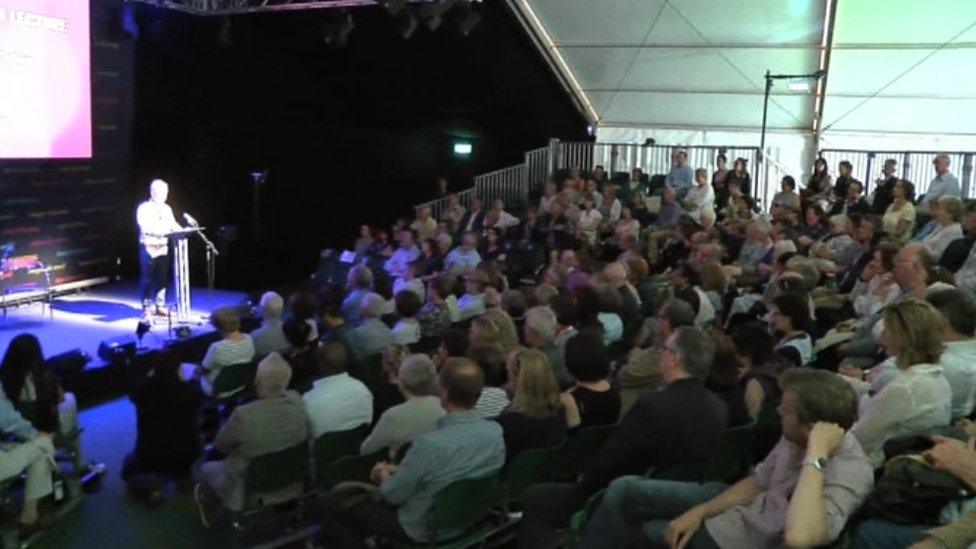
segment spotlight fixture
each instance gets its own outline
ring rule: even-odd
[[[462,37],[467,37],[478,23],[481,18],[481,14],[473,10],[471,2],[465,2],[455,11],[454,20],[457,30]]]
[[[396,25],[397,32],[404,40],[408,40],[416,30],[419,24],[417,17],[411,10],[407,10],[402,16],[398,18]]]
[[[354,22],[351,14],[344,11],[337,20],[327,22],[322,25],[322,37],[326,45],[333,47],[343,47],[347,45],[349,36],[354,28]]]

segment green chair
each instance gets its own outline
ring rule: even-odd
[[[381,450],[373,454],[365,456],[346,456],[316,468],[316,486],[320,489],[329,490],[341,482],[352,481],[369,482],[370,474],[375,464],[387,457],[387,450]]]
[[[506,506],[510,508],[523,502],[526,491],[532,486],[549,480],[543,469],[545,464],[562,450],[563,445],[553,447],[523,451],[515,455],[508,464],[505,470]]]
[[[291,447],[254,457],[250,460],[244,475],[244,507],[233,514],[231,526],[240,535],[245,529],[245,520],[274,506],[295,501],[299,502],[292,512],[296,517],[300,517],[304,511],[301,503],[305,497],[308,478],[308,442],[305,440]],[[284,491],[291,487],[296,487],[295,495],[289,497]]]
[[[708,482],[719,482],[731,484],[737,481],[747,474],[751,465],[754,430],[754,424],[749,424],[728,429],[720,446],[713,455],[708,466],[705,471],[703,481]]]
[[[325,433],[313,441],[312,454],[316,472],[320,471],[327,465],[343,457],[358,456],[361,443],[369,433],[369,424],[364,424],[349,430]]]
[[[602,501],[607,489],[602,489],[591,496],[584,507],[572,515],[570,522],[570,526],[567,545],[571,547],[576,546],[580,537],[588,522],[599,505]]]
[[[449,484],[436,493],[427,514],[427,536],[430,541],[423,543],[392,543],[398,547],[434,547],[460,549],[483,542],[498,530],[499,526],[492,521],[494,507],[502,504],[501,471],[483,477],[459,480]]]
[[[544,469],[549,481],[564,481],[575,480],[598,454],[604,445],[616,429],[616,424],[601,426],[595,426],[582,429],[570,436],[561,450],[553,455],[546,461]]]
[[[211,393],[215,400],[222,404],[230,402],[241,396],[249,387],[253,386],[253,382],[256,372],[256,364],[250,362],[230,365],[222,367],[213,381]]]

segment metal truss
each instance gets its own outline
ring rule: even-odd
[[[438,0],[280,0],[125,0],[130,3],[138,3],[185,12],[196,15],[231,15],[252,13],[315,10],[410,3],[419,4],[433,2]]]

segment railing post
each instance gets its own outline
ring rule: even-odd
[[[867,157],[866,171],[864,177],[863,189],[862,190],[864,196],[870,196],[870,191],[872,168],[876,154],[875,152],[868,152]]]
[[[976,196],[976,182],[972,181],[973,173],[973,169],[974,153],[965,153],[964,156],[962,175],[964,185],[962,190],[965,198]]]
[[[547,166],[547,181],[551,179],[556,172],[559,161],[558,157],[560,150],[560,143],[558,138],[551,138],[549,142],[549,150]]]

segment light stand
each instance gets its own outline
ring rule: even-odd
[[[767,123],[768,105],[770,93],[773,86],[773,80],[798,80],[803,79],[818,80],[826,75],[826,71],[820,70],[810,74],[795,75],[783,74],[771,74],[768,69],[765,74],[764,98],[759,159],[760,165],[764,164],[765,146]]]

